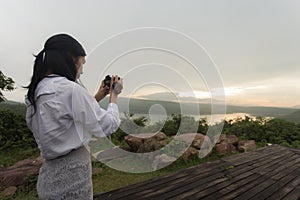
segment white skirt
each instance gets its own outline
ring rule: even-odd
[[[37,190],[39,199],[44,200],[58,200],[62,199],[69,200],[92,200],[93,198],[92,182],[91,173],[91,161],[89,153],[84,146],[72,151],[66,155],[57,158],[52,160],[45,160],[45,161],[40,169],[39,174],[37,185]]]

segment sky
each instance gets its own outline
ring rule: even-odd
[[[176,0],[166,0],[162,1],[154,0],[101,0],[97,1],[89,0],[69,0],[65,1],[51,0],[40,1],[36,0],[1,0],[0,5],[0,22],[1,26],[0,37],[0,69],[6,75],[13,78],[17,88],[12,92],[4,92],[6,99],[23,102],[26,91],[20,87],[27,85],[31,79],[34,58],[32,54],[37,54],[41,51],[46,40],[51,36],[58,33],[68,33],[77,39],[84,47],[87,53],[87,59],[81,79],[86,88],[92,93],[97,89],[99,82],[107,74],[118,74],[124,78],[124,84],[123,97],[165,100],[187,100],[196,98],[201,102],[208,101],[213,91],[218,91],[218,87],[213,83],[221,80],[225,92],[227,104],[235,105],[258,106],[291,107],[300,106],[300,55],[300,1],[294,0],[193,0],[180,1]]]

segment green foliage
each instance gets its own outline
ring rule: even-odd
[[[197,121],[193,118],[195,117],[185,116],[180,115],[182,114],[176,115],[172,114],[170,119],[167,120],[164,124],[162,131],[163,132],[168,136],[172,136],[177,134],[190,133],[200,132],[205,134],[208,128],[208,126],[206,120],[207,119],[202,119],[199,121]]]
[[[32,133],[28,128],[25,120],[23,116],[19,115],[16,114],[9,110],[0,110],[0,149],[2,150],[8,148],[21,147],[36,147],[36,144]]]
[[[169,156],[173,157],[177,157],[177,155],[179,155],[185,152],[183,151],[188,147],[186,143],[184,141],[178,140],[170,140],[168,145],[163,147],[162,149],[161,149],[163,153],[167,154]]]
[[[25,117],[26,113],[26,105],[23,103],[15,102],[7,100],[8,101],[4,101],[0,103],[0,110],[9,110],[13,112],[18,115],[21,115]]]
[[[0,72],[0,102],[4,101],[5,99],[4,94],[3,96],[2,91],[10,91],[14,89],[14,82],[11,77],[6,77],[2,72],[1,70]]]
[[[112,141],[116,144],[123,144],[124,147],[124,137],[128,134],[133,134],[141,131],[144,127],[146,127],[148,121],[146,117],[142,116],[137,118],[134,118],[134,114],[131,114],[125,113],[125,118],[121,120],[121,123],[118,129],[111,137]]]
[[[37,147],[33,148],[24,146],[26,147],[17,147],[7,148],[3,150],[0,151],[0,168],[6,167],[10,166],[19,161],[22,160],[26,159],[30,157],[37,157],[39,154],[39,150]]]
[[[294,122],[300,124],[300,110],[299,110],[297,111],[296,111],[290,114],[286,115],[280,117],[280,119],[283,119],[287,121]]]
[[[146,117],[143,116],[136,119],[133,119],[133,122],[138,126],[144,127],[146,125],[147,121],[148,121]]]
[[[224,134],[233,134],[237,135],[241,139],[247,139],[254,140],[261,146],[268,143],[279,144],[284,146],[293,147],[299,148],[300,134],[300,126],[294,123],[286,121],[282,119],[275,118],[268,120],[262,117],[258,117],[254,119],[247,116],[246,115],[245,119],[239,118],[238,119],[225,121],[223,131]]]
[[[222,132],[224,134],[235,134],[240,140],[255,140],[259,146],[264,146],[268,143],[270,143],[299,148],[300,138],[300,124],[297,124],[280,119],[275,118],[271,119],[260,117],[252,118],[248,116],[244,118],[237,118],[233,120],[225,120]],[[206,119],[201,119],[197,121],[192,117],[172,114],[165,122],[158,122],[153,125],[147,125],[147,120],[145,117],[133,118],[133,114],[127,116],[127,118],[122,120],[120,128],[112,136],[114,143],[121,144],[125,144],[124,138],[127,134],[138,133],[151,133],[159,131],[163,132],[168,136],[173,136],[177,134],[196,132],[204,134],[208,131],[209,126]],[[220,124],[218,124],[211,127],[212,129]]]
[[[162,132],[163,132],[168,136],[176,135],[178,131],[180,123],[180,122],[179,118],[176,117],[170,120],[167,120],[164,124],[163,129],[162,127]]]
[[[209,126],[207,122],[207,119],[205,118],[203,118],[199,120],[198,128],[197,133],[199,133],[206,134],[208,130]]]
[[[262,118],[259,118],[256,120],[247,116],[245,116],[245,119],[239,118],[238,118],[234,120],[225,121],[223,131],[224,134],[233,134],[237,135],[240,139],[252,139],[257,141],[260,140],[260,139],[264,133],[261,127],[265,123],[262,121]]]

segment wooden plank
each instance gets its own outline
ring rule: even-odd
[[[213,197],[221,197],[225,199],[233,198],[242,193],[244,193],[250,190],[249,185],[255,186],[254,183],[258,185],[262,184],[260,189],[253,189],[255,193],[254,195],[264,191],[271,191],[270,186],[274,182],[282,179],[281,175],[277,175],[271,172],[276,170],[276,166],[283,165],[291,170],[286,164],[291,159],[296,159],[295,152],[279,145],[273,145],[269,147],[259,149],[253,152],[239,154],[224,158],[214,162],[206,163],[173,173],[151,179],[125,187],[110,191],[99,195],[95,195],[94,199],[160,199],[174,198],[181,199],[182,197],[197,198],[204,194],[209,199],[213,199]],[[276,171],[284,169],[279,167]],[[268,177],[273,175],[273,180]],[[196,193],[199,196],[192,196]],[[229,169],[228,167],[233,167]]]
[[[300,148],[292,148],[286,147],[287,149],[299,155],[300,155]]]
[[[220,184],[219,184],[217,188],[215,186],[208,189],[208,191],[204,191],[196,193],[193,197],[198,198],[207,196],[207,194],[210,194],[210,199],[212,199],[219,195],[220,194],[220,190],[227,187],[231,184],[233,183],[233,184],[237,181],[245,182],[249,182],[248,179],[251,176],[243,176],[248,172],[244,173],[243,173],[230,180],[224,183]],[[253,195],[254,192],[254,194],[258,191],[269,186],[269,185],[274,183],[275,181],[271,179],[270,178],[269,180],[267,175],[267,179],[263,182],[259,184],[261,186],[257,187],[254,187],[247,191],[248,192],[243,193],[242,197],[237,199],[245,199],[249,198],[249,194]],[[260,168],[255,168],[249,172],[253,173],[261,175],[262,174],[257,173],[258,170],[262,171],[266,171],[266,170],[271,173],[276,174],[276,172],[282,170],[282,169],[277,168],[277,165],[274,165],[272,162],[271,164],[273,165],[266,167],[267,166],[258,167]],[[287,162],[286,161],[286,160],[282,160],[281,163]],[[254,178],[250,178],[252,182],[253,179]],[[290,158],[291,161],[294,158]]]
[[[243,187],[249,183],[253,181],[254,181],[260,177],[258,174],[253,174],[251,175],[245,179],[230,183],[230,184],[225,187],[221,188],[208,196],[205,197],[201,197],[201,199],[206,200],[225,199],[223,197],[224,195],[236,190]]]
[[[238,196],[245,193],[255,187],[261,183],[266,181],[271,178],[262,174],[258,173],[262,168],[254,168],[255,173],[259,176],[259,178],[245,184],[241,187],[240,187],[235,190],[228,192],[230,191],[228,191],[224,193],[228,193],[221,197],[227,199],[239,198]],[[278,170],[276,172],[276,168],[279,166],[284,166],[289,163],[286,162],[292,160],[295,158],[290,158],[290,160],[284,159],[279,162],[277,162],[277,160],[271,163],[267,166],[264,167],[270,170],[268,171],[272,171],[276,174]],[[224,189],[225,191],[227,190],[225,189]],[[221,189],[220,192],[222,192]],[[275,167],[275,171],[274,169]]]
[[[283,149],[275,148],[275,149],[267,151],[266,151],[263,153],[259,153],[259,154],[256,152],[255,151],[256,155],[254,154],[246,153],[242,153],[243,157],[242,157],[239,159],[232,160],[232,161],[228,159],[224,158],[224,161],[231,162],[235,163],[235,165],[239,165],[247,163],[254,163],[252,162],[260,157],[263,157],[272,155],[276,153],[282,152],[286,152],[281,150]]]
[[[283,198],[283,200],[299,200],[300,198],[300,186],[299,184],[296,188]]]
[[[169,185],[172,180],[177,180],[174,175],[176,174],[175,172],[172,176],[174,177],[169,180],[164,177],[164,176],[147,181],[139,183],[119,189],[104,193],[95,197],[96,200],[99,196],[103,196],[107,198],[109,195],[110,199],[113,199],[123,198],[127,195],[133,194],[136,195],[139,191],[143,191],[141,195],[145,195],[145,191],[146,189],[149,194],[150,193],[157,190],[155,186],[163,185],[160,187],[165,187],[166,183]],[[225,166],[224,161],[219,160],[211,163],[204,163],[198,166],[195,166],[188,169],[183,170],[179,173],[182,175],[183,173],[190,177],[193,174],[201,172],[202,173],[208,173],[208,169],[214,169],[210,166],[208,167],[207,165],[213,164],[213,166],[218,167],[218,164],[223,163],[224,167]],[[253,160],[254,159],[258,158],[259,159],[267,157],[273,154],[279,153],[276,151],[270,151],[269,154],[264,155],[252,156]],[[228,167],[232,164],[227,164]],[[244,162],[245,165],[248,162]],[[182,178],[183,176],[179,177]],[[222,176],[222,174],[219,175]]]
[[[196,179],[194,182],[197,182],[197,186],[193,185],[193,181],[192,183],[183,182],[185,183],[181,184],[185,186],[177,186],[177,188],[173,188],[167,192],[163,192],[161,196],[157,197],[162,199],[165,198],[171,198],[169,197],[180,195],[182,192],[183,194],[184,187],[186,191],[190,191],[194,188],[197,187],[197,191],[204,189],[211,186],[212,185],[225,181],[228,179],[228,171],[236,171],[229,175],[241,174],[240,173],[241,169],[244,172],[248,171],[250,169],[247,169],[242,166],[237,166],[239,167],[234,167],[234,168],[230,170],[226,170],[222,172],[220,177],[218,173],[217,176],[213,177],[213,176],[209,178],[215,178],[212,180],[202,180],[200,181]],[[226,177],[222,179],[219,178],[222,177]],[[154,197],[153,194],[150,196]],[[284,157],[283,155],[280,156]]]
[[[281,175],[283,176],[280,180],[276,180],[276,183],[272,185],[266,189],[259,193],[252,197],[254,198],[251,199],[265,199],[270,196],[279,189],[283,187],[283,186],[287,184],[291,181],[296,177],[299,175],[300,171],[299,165],[296,165],[291,168],[288,170],[292,172],[287,175],[286,175],[282,173]]]
[[[151,189],[155,187],[161,187],[158,185],[162,185],[164,186],[171,182],[181,178],[186,177],[185,178],[191,174],[195,171],[199,171],[200,170],[204,172],[205,173],[209,174],[210,171],[215,170],[218,166],[218,164],[224,162],[220,160],[217,160],[217,161],[205,163],[202,165],[196,166],[177,172],[159,177],[154,178],[143,182],[137,183],[132,185],[107,192],[100,195],[95,196],[95,199],[102,196],[110,199],[114,199],[123,198],[128,195],[133,194],[135,194],[140,191],[144,191],[150,188]]]
[[[145,198],[145,196],[147,193],[151,195],[152,196],[158,193],[161,194],[165,192],[160,188],[169,189],[169,191],[173,191],[181,185],[175,186],[176,188],[173,186],[166,188],[166,185],[156,185],[155,187],[149,187],[145,188],[144,186],[143,190],[139,190],[142,188],[136,188],[133,190],[131,190],[131,194],[135,197],[141,197]],[[113,192],[111,197],[110,195],[110,199],[115,199],[123,197],[123,199],[126,195],[126,193],[124,197],[124,193],[120,193],[117,197]],[[213,178],[215,179],[221,176],[224,176],[224,174],[217,174],[217,176],[216,177],[209,177],[211,178],[206,180],[202,183],[204,184],[208,181],[209,181]],[[265,157],[260,157],[262,156],[258,157],[263,160],[267,161],[269,161],[267,160],[271,158],[267,156],[269,155],[265,155]],[[284,154],[280,153],[276,155],[284,156]],[[194,168],[196,173],[198,171],[197,168]],[[135,190],[143,191],[141,192],[140,193]],[[233,169],[235,170],[239,168],[237,167]],[[197,179],[202,178],[196,176]],[[147,190],[147,188],[152,188],[149,190]],[[271,152],[274,154],[275,154],[275,152]],[[183,182],[186,184],[186,181]],[[156,186],[159,186],[158,189]],[[168,181],[168,185],[170,184]],[[212,173],[215,174],[216,172]],[[245,167],[244,169],[246,170]],[[219,179],[218,181],[220,181]]]
[[[133,196],[139,198],[143,197],[143,199],[153,199],[155,195],[158,198],[163,199],[162,195],[171,191],[173,193],[179,189],[186,188],[192,181],[192,183],[196,181],[200,185],[205,184],[214,180],[221,181],[222,181],[228,178],[218,178],[224,176],[224,170],[221,170],[220,168],[215,170],[215,172],[208,174],[199,174],[198,176],[194,176],[187,178],[183,179],[179,184],[168,186],[163,186],[159,189],[157,189],[153,188],[153,192],[141,193],[137,193]]]
[[[209,192],[213,193],[217,190],[220,189],[219,185],[223,183],[220,183],[228,180],[228,179],[232,180],[238,180],[242,178],[243,176],[245,177],[249,176],[254,173],[252,172],[253,168],[249,167],[238,166],[238,167],[232,169],[227,171],[233,171],[226,176],[226,173],[225,175],[226,179],[220,180],[222,181],[217,180],[204,183],[204,186],[199,185],[199,183],[195,183],[191,185],[190,186],[186,185],[184,187],[180,187],[179,191],[174,190],[170,191],[170,195],[169,193],[167,193],[162,196],[166,196],[169,195],[168,198],[172,198],[179,199],[187,197],[193,198],[195,197],[192,197],[195,193],[203,191],[203,189],[207,196]],[[274,163],[269,161],[269,160],[273,161],[276,160],[276,162],[285,162],[285,155],[281,154],[281,159],[275,158],[263,158],[265,159],[264,164],[261,165],[262,168],[266,167],[267,168],[271,167]],[[225,183],[226,185],[221,186],[224,187],[230,183]],[[184,188],[188,187],[184,192],[183,189]],[[237,176],[239,177],[234,179],[233,178]],[[201,194],[201,197],[205,196]]]
[[[210,200],[218,199],[225,195],[226,194],[232,192],[230,193],[235,194],[234,190],[236,190],[242,187],[250,182],[255,180],[257,178],[261,176],[257,174],[255,174],[250,176],[245,179],[241,179],[236,181],[236,182],[233,180],[229,180],[230,184],[225,187],[221,188],[217,191],[216,191],[208,196],[204,198],[202,198],[203,200],[206,199],[212,199]],[[275,163],[270,164],[273,165],[277,163]],[[267,168],[269,167],[264,166]]]
[[[237,174],[245,172],[251,170],[261,169],[261,165],[262,166],[265,168],[267,168],[275,164],[285,160],[287,155],[289,155],[289,153],[287,152],[281,152],[277,154],[266,158],[267,157],[264,157],[260,159],[253,161],[252,163],[245,166],[243,165],[239,165],[241,166],[241,170],[237,171],[233,170],[236,168],[233,169],[231,174],[234,176]]]
[[[235,199],[243,200],[252,198],[254,196],[265,189],[270,186],[276,182],[276,180],[272,179],[273,174],[274,175],[277,175],[279,172],[283,176],[287,175],[290,172],[285,170],[289,168],[289,167],[294,166],[294,165],[296,162],[300,162],[300,158],[299,157],[296,161],[289,159],[286,160],[286,164],[277,166],[278,168],[268,173],[261,172],[263,173],[260,174],[269,178],[265,181],[256,185],[256,186],[250,189],[246,192],[241,195],[237,198]],[[296,157],[298,157],[297,155]],[[253,199],[255,199],[254,197]]]
[[[294,165],[299,162],[300,159],[299,156],[293,155],[295,156],[287,157],[284,164],[283,162],[282,165],[276,165],[277,168],[275,170],[277,171],[282,170],[286,170],[287,168],[292,166],[293,165]],[[262,175],[271,176],[269,175],[274,173],[272,172],[268,172],[270,171],[266,169],[260,170],[256,169],[257,173]],[[275,176],[274,175],[274,180],[277,176],[279,175]],[[285,166],[286,168],[282,167]],[[279,177],[281,178],[280,174]]]
[[[282,151],[282,148],[275,145],[274,147],[272,146],[259,149],[258,149],[254,151],[237,154],[233,156],[230,156],[220,159],[226,161],[226,162],[230,162],[238,164],[240,163],[241,164],[245,162],[251,162],[251,161],[256,159],[260,157],[264,157],[264,156],[273,154]],[[248,159],[245,159],[246,158]]]
[[[269,197],[266,199],[271,200],[275,200],[284,198],[286,196],[300,185],[300,175],[297,176],[297,177],[287,184],[286,185],[275,192]]]

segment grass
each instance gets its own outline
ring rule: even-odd
[[[128,173],[119,171],[111,168],[101,163],[97,162],[93,162],[93,167],[98,167],[104,170],[98,174],[93,174],[93,186],[94,194],[98,194],[135,183],[143,181],[152,178],[170,173],[196,165],[202,163],[215,160],[224,156],[220,156],[214,153],[206,158],[200,159],[196,157],[192,159],[187,162],[181,159],[176,160],[175,162],[168,166],[162,169],[153,172],[143,173]]]
[[[7,167],[12,165],[18,161],[23,160],[25,159],[39,156],[39,150],[36,148],[29,148],[31,147],[24,148],[18,147],[16,148],[8,148],[0,151],[0,168]]]
[[[32,183],[32,185],[28,187],[29,186],[24,186],[18,187],[17,191],[13,196],[12,198],[7,198],[4,200],[11,200],[9,199],[20,200],[38,200],[38,197],[37,192],[35,188],[35,184]]]

